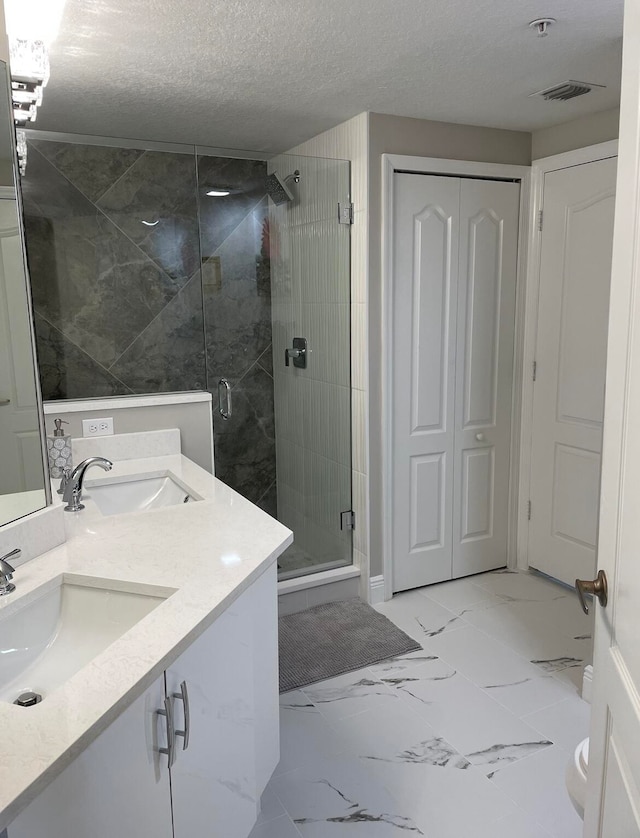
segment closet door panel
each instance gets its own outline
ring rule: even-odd
[[[519,183],[463,179],[461,183],[456,365],[455,437],[454,442],[453,578],[505,566],[507,559],[507,542],[513,363],[519,201]]]
[[[393,538],[394,556],[393,591],[399,591],[451,578],[452,539],[453,457],[455,392],[456,310],[457,306],[459,179],[397,173],[395,180],[393,327]]]

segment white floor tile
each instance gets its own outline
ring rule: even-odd
[[[513,762],[551,744],[538,731],[529,726],[491,698],[479,687],[454,670],[442,673],[434,670],[431,662],[409,671],[406,678],[395,687],[398,694],[418,713],[426,720],[433,729],[473,764],[488,772],[504,762]]]
[[[491,781],[556,838],[580,838],[583,824],[573,807],[565,787],[565,772],[569,753],[556,746],[495,772]]]
[[[567,794],[563,775],[573,747],[587,735],[589,708],[578,696],[584,662],[591,660],[591,629],[567,590],[533,574],[496,572],[401,594],[376,608],[423,645],[424,649],[281,696],[281,762],[263,797],[261,818],[250,838],[377,838],[403,834],[435,838],[580,838],[583,828]]]
[[[299,768],[319,754],[325,756],[340,753],[345,746],[324,717],[313,705],[301,691],[294,691],[281,696],[280,725],[280,762],[275,771],[276,775]]]
[[[300,838],[300,833],[294,825],[289,816],[285,814],[275,819],[270,820],[267,822],[258,822],[250,834],[249,838]]]
[[[258,824],[265,823],[271,820],[281,817],[285,812],[284,808],[269,784],[262,795],[260,805],[261,807],[257,822]]]
[[[481,602],[492,603],[499,601],[498,597],[479,585],[468,579],[459,579],[417,589],[417,593],[428,597],[454,613],[458,613],[465,608]]]
[[[350,673],[303,688],[305,695],[327,719],[341,719],[377,707],[391,708],[398,702],[398,696],[371,672],[365,669]]]
[[[590,705],[576,695],[561,702],[526,716],[523,720],[550,739],[557,745],[569,751],[573,751],[582,740],[589,735],[590,711]]]
[[[479,575],[474,577],[474,583],[499,596],[503,596],[516,601],[537,601],[551,600],[567,594],[567,589],[536,574],[518,571],[501,570]]]
[[[356,758],[343,756],[336,759],[318,760],[302,769],[278,777],[274,782],[274,789],[303,838],[342,838],[346,836],[362,836],[366,838],[396,838],[400,832],[416,835],[425,835],[402,810],[401,806]]]
[[[408,634],[421,643],[427,638],[458,628],[464,624],[456,614],[416,591],[412,591],[395,595],[392,600],[376,605],[376,610],[385,615]]]

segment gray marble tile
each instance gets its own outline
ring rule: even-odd
[[[198,156],[198,185],[202,251],[203,261],[214,254],[226,239],[265,196],[266,162],[262,161],[203,156]],[[231,194],[223,198],[208,197],[205,192],[214,187],[228,189]]]
[[[249,214],[230,235],[212,258],[216,261],[216,272],[211,280],[211,260],[203,266],[205,318],[207,339],[207,358],[210,381],[225,377],[233,384],[263,355],[270,345],[272,332],[270,295],[264,290],[269,281],[264,275],[268,268],[260,253],[262,211]]]
[[[258,359],[257,363],[271,376],[273,377],[273,349],[271,343]]]
[[[275,438],[273,403],[273,382],[269,375],[256,365],[250,371],[232,391],[233,412],[231,418],[226,422],[218,415],[214,414],[214,440],[216,464],[216,476],[253,502],[260,499],[276,479]],[[215,390],[213,399],[218,399]]]
[[[66,339],[62,333],[36,313],[35,320],[37,351],[42,394],[44,401],[62,399],[87,398],[127,394],[132,393],[124,384],[99,365],[85,353]]]
[[[201,389],[205,389],[206,377],[201,290],[199,276],[195,276],[172,300],[114,363],[110,370],[136,393],[149,393]]]
[[[21,178],[21,184],[25,216],[32,216],[53,219],[64,219],[76,216],[87,216],[95,214],[95,206],[56,169],[38,150],[33,144],[28,143],[28,158],[29,162],[25,176]]]
[[[85,195],[92,201],[99,199],[137,160],[143,154],[143,150],[40,140],[30,140],[30,146],[38,150],[48,160]]]
[[[193,276],[200,263],[194,158],[189,155],[150,151],[145,151],[112,187],[99,198],[97,205],[136,245],[181,286]]]
[[[105,217],[98,212],[82,217],[76,216],[63,219],[39,220],[36,228],[26,218],[27,244],[35,308],[86,352],[106,367],[110,366],[176,294],[179,289],[171,278],[166,275]]]
[[[268,514],[277,519],[277,482],[274,478],[274,480],[267,490],[257,502],[257,505]]]

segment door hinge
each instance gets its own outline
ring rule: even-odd
[[[537,226],[540,233],[543,229],[543,210],[539,210],[538,213],[538,222]]]
[[[346,204],[338,203],[338,217],[339,223],[349,225],[353,224],[354,216],[354,207],[353,203]]]
[[[355,530],[355,514],[353,510],[348,510],[341,513],[340,517],[341,521],[341,530]]]
[[[527,516],[528,520],[531,520],[532,510],[532,504],[531,500],[528,501],[527,510]]]
[[[537,376],[537,362],[535,359],[532,364],[532,379],[535,383]]]

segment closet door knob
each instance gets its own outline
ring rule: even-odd
[[[485,436],[483,433],[479,432],[480,433],[476,433],[475,437],[476,441],[481,442],[485,440]]]

